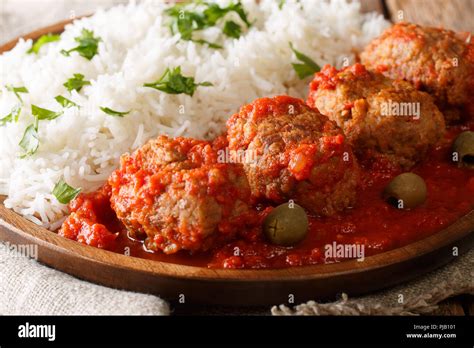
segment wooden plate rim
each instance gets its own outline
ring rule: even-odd
[[[188,278],[230,280],[246,282],[251,281],[270,281],[276,278],[281,281],[291,281],[301,279],[315,279],[351,273],[359,273],[385,267],[415,258],[454,243],[472,233],[474,226],[474,210],[467,214],[445,229],[433,235],[403,247],[367,257],[363,262],[352,260],[336,263],[293,267],[277,269],[246,269],[236,270],[214,269],[176,264],[133,257],[120,254],[88,246],[62,237],[22,217],[0,204],[0,226],[24,237],[34,243],[43,246],[53,248],[62,253],[68,253],[73,252],[80,257],[112,266],[150,273],[161,276],[170,276],[182,278]]]

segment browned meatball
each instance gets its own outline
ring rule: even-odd
[[[444,114],[446,121],[450,123],[466,117],[474,117],[474,44],[468,35],[458,34],[452,31],[435,28],[427,28],[407,23],[399,23],[388,29],[368,46],[361,55],[361,61],[368,69],[380,72],[393,79],[404,79],[412,83],[417,87],[433,95],[437,104]]]
[[[131,155],[122,156],[120,169],[114,172],[109,181],[112,188],[111,199],[112,207],[120,220],[124,223],[133,238],[146,238],[146,246],[152,250],[162,250],[166,253],[174,253],[181,249],[193,251],[206,250],[233,238],[239,230],[252,223],[255,215],[249,208],[250,189],[241,164],[218,163],[218,150],[206,141],[182,138],[171,139],[165,136],[161,136],[150,141]]]
[[[326,66],[316,75],[310,85],[310,89],[307,104],[316,108],[340,126],[357,153],[367,156],[382,155],[401,167],[410,167],[417,161],[423,158],[427,152],[443,135],[445,129],[444,118],[428,94],[417,90],[408,82],[391,80],[378,73],[367,71],[362,64],[356,64],[340,71],[330,66]]]
[[[227,123],[229,148],[234,151],[246,151],[246,157],[254,160],[243,163],[248,178],[253,196],[258,200],[267,200],[277,204],[292,199],[312,213],[323,215],[330,215],[354,204],[358,179],[358,167],[350,147],[346,142],[341,130],[332,122],[315,110],[308,107],[302,100],[284,96],[271,98],[261,98],[241,108],[239,113],[232,116]]]

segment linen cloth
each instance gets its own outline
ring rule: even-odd
[[[171,312],[168,303],[156,296],[112,289],[87,282],[47,267],[13,250],[12,246],[8,246],[2,243],[0,247],[0,315],[167,315]]]

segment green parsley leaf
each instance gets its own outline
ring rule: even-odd
[[[234,38],[239,38],[241,34],[241,29],[240,25],[233,21],[227,21],[224,26],[223,31],[224,34],[229,37]]]
[[[292,65],[297,74],[300,79],[303,79],[315,73],[320,71],[320,67],[310,58],[294,48],[292,43],[290,43],[291,50],[293,51],[296,56],[297,59],[303,63],[292,63]]]
[[[208,7],[203,13],[205,17],[207,27],[209,27],[214,26],[217,22],[219,20],[225,16],[231,10],[228,8],[221,8],[218,4],[212,3],[211,4],[207,4]]]
[[[286,2],[286,0],[279,0],[278,7],[280,10],[282,9]]]
[[[201,39],[194,39],[190,41],[200,44],[204,44],[209,46],[210,48],[219,49],[223,48],[224,47],[218,44],[214,43]]]
[[[98,45],[101,40],[99,37],[94,37],[94,32],[86,29],[82,29],[81,36],[75,38],[75,40],[79,45],[69,50],[62,50],[61,53],[66,56],[70,56],[70,53],[75,51],[79,53],[79,55],[89,60],[90,60],[97,54],[98,50]]]
[[[23,101],[20,95],[20,93],[29,93],[28,89],[25,87],[15,87],[7,85],[6,88],[9,91],[14,93],[19,101],[20,101],[20,104],[15,105],[15,106],[9,114],[1,119],[0,120],[0,126],[4,126],[7,122],[11,122],[13,121],[18,122],[19,117],[22,109]]]
[[[100,107],[101,110],[105,113],[109,115],[119,117],[123,117],[131,112],[129,111],[125,112],[121,112],[113,110],[107,107]]]
[[[61,204],[67,204],[72,200],[77,197],[81,190],[81,188],[77,188],[77,189],[72,187],[65,182],[62,178],[55,186],[53,189],[52,193]]]
[[[52,120],[62,115],[62,112],[56,112],[41,108],[35,105],[31,105],[31,112],[35,118],[35,122],[27,127],[21,140],[19,146],[23,149],[23,153],[19,157],[24,158],[33,154],[36,153],[39,146],[39,141],[38,128],[40,120]]]
[[[61,112],[57,112],[41,108],[35,105],[31,105],[31,111],[33,115],[38,120],[53,120],[62,115],[63,114],[62,110]]]
[[[82,87],[87,85],[91,85],[90,81],[84,80],[84,75],[80,74],[74,74],[72,78],[68,79],[63,85],[70,93],[72,90],[76,90],[78,93],[82,88]]]
[[[60,40],[60,35],[51,34],[47,34],[40,37],[32,46],[27,52],[28,54],[35,53],[33,54],[38,54],[41,47],[46,44],[48,43],[55,42]]]
[[[170,26],[172,33],[179,32],[183,40],[192,40],[193,31],[205,29],[204,17],[201,14],[182,9],[184,7],[180,4],[167,10],[166,9],[166,13],[172,17],[172,20]]]
[[[55,97],[55,99],[62,107],[66,108],[75,107],[79,107],[79,105],[68,99],[60,95],[59,95]]]
[[[19,156],[22,158],[32,155],[36,152],[39,146],[38,124],[37,119],[34,124],[29,125],[26,129],[22,138],[19,144],[19,146],[23,149],[23,153]]]
[[[12,113],[13,120],[16,122],[18,122],[19,118],[20,115],[22,110],[22,106],[19,104],[13,108]]]
[[[233,12],[237,13],[241,20],[249,27],[251,26],[251,24],[248,19],[247,17],[247,13],[245,11],[241,2],[239,1],[235,3],[228,6],[230,7],[227,8],[229,12]]]
[[[183,3],[174,6],[166,10],[165,13],[172,18],[169,25],[172,33],[180,33],[181,39],[195,42],[201,44],[206,44],[213,48],[222,48],[222,46],[215,43],[211,43],[205,40],[194,39],[192,33],[214,26],[229,13],[235,12],[248,27],[252,26],[240,1],[230,4],[226,7],[220,7],[218,4],[199,1],[193,4],[195,8],[193,9]],[[234,38],[240,37],[242,27],[233,21],[227,21],[224,26],[223,33],[228,36]],[[196,5],[205,6],[204,11],[199,12],[196,8]]]
[[[11,122],[13,121],[18,122],[19,116],[21,112],[22,108],[20,104],[17,104],[8,115],[0,119],[0,127],[5,125],[7,122]]]
[[[29,93],[28,89],[25,87],[15,87],[7,85],[6,87],[8,91],[13,92],[19,100],[21,102],[23,102],[22,97],[21,99],[20,93]]]
[[[300,79],[303,79],[315,73],[316,71],[305,64],[293,63],[292,64],[292,65],[295,71]]]
[[[9,112],[11,113],[6,116],[0,119],[0,127],[5,125],[6,123],[11,122],[12,122],[13,118],[12,116],[12,112]]]
[[[147,83],[143,86],[156,89],[164,92],[170,94],[184,94],[192,96],[198,86],[212,86],[212,83],[208,82],[204,82],[196,84],[194,77],[186,77],[181,74],[181,67],[177,67],[172,69],[167,68],[165,72],[160,79],[152,83]]]
[[[221,19],[225,17],[228,13],[235,12],[248,27],[252,26],[247,17],[247,14],[244,9],[241,2],[238,1],[230,4],[226,7],[221,8],[218,4],[212,3],[205,3],[208,7],[203,13],[205,17],[205,22],[207,27],[214,26]]]

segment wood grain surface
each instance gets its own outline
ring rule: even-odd
[[[391,18],[394,22],[405,21],[411,22],[423,25],[434,26],[438,27],[441,26],[452,30],[474,32],[474,0],[385,0]],[[403,16],[402,20],[400,16]]]

